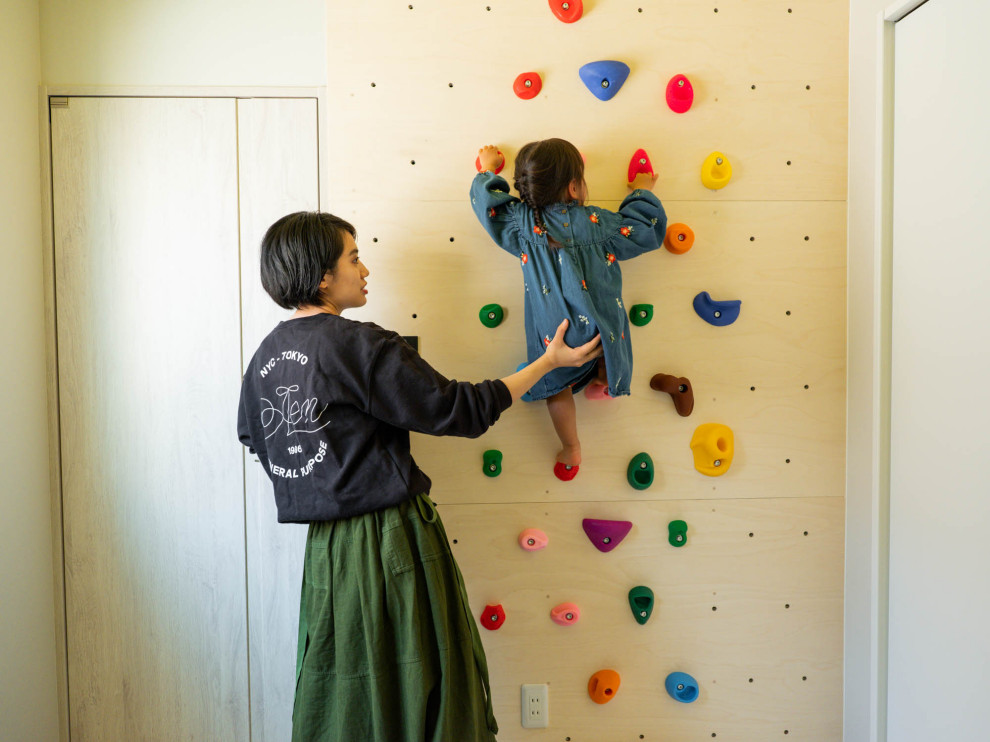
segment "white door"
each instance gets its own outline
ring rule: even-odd
[[[52,154],[70,732],[76,740],[247,740],[281,742],[290,736],[297,624],[305,526],[277,525],[270,482],[236,438],[236,407],[243,365],[263,336],[286,314],[263,293],[258,274],[258,245],[270,222],[291,211],[319,208],[317,99],[74,98],[52,110]]]
[[[990,91],[986,31],[990,24],[990,5],[983,0],[930,0],[895,25],[894,202],[891,389],[891,442],[888,739],[894,742],[989,739],[990,730],[990,631],[986,628],[990,609],[990,468],[990,240],[986,221],[990,210]]]
[[[248,738],[248,687],[242,454],[230,441],[240,373],[236,103],[231,99],[70,98],[68,107],[51,109],[57,336],[62,465],[69,711],[72,740],[244,740]]]

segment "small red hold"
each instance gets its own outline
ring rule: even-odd
[[[583,0],[549,0],[550,7],[555,16],[564,23],[571,23],[575,22],[581,18],[583,13]]]
[[[479,620],[485,629],[492,630],[496,630],[500,628],[506,619],[505,612],[501,604],[493,606],[487,604]]]
[[[645,150],[641,148],[634,153],[629,163],[627,175],[627,182],[632,183],[637,174],[644,173],[654,176],[654,171],[648,155]]]
[[[692,106],[694,97],[693,88],[687,77],[682,74],[677,74],[668,83],[666,89],[666,101],[671,110],[677,113],[683,113],[689,110]]]
[[[525,72],[517,76],[514,82],[513,87],[514,93],[520,98],[526,100],[532,99],[538,95],[542,88],[542,78],[537,72]]]
[[[569,466],[561,462],[555,462],[554,473],[557,478],[563,481],[572,481],[578,472],[580,467],[576,465],[574,466]]]
[[[493,172],[498,175],[503,169],[505,164],[505,158],[503,153],[499,149],[498,154],[500,158],[500,163]],[[479,173],[482,169],[480,157],[476,157],[476,168]]]

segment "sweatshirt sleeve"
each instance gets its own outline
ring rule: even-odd
[[[510,194],[508,183],[502,178],[488,171],[476,174],[472,184],[470,194],[472,207],[478,220],[492,238],[500,247],[516,257],[520,257],[521,251],[519,228],[511,210],[521,201]]]
[[[368,411],[374,417],[395,427],[432,435],[449,435],[473,438],[481,435],[498,420],[501,413],[513,403],[506,385],[499,380],[476,383],[449,381],[434,369],[410,346],[397,335],[384,339],[370,370]]]
[[[611,240],[615,255],[620,260],[626,260],[657,249],[662,245],[666,233],[667,217],[660,200],[650,190],[636,189],[623,200],[618,213],[618,234]]]

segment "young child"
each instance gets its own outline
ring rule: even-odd
[[[481,167],[470,188],[472,206],[481,224],[500,247],[520,259],[525,287],[525,325],[529,361],[540,356],[563,318],[570,320],[566,338],[571,345],[581,344],[600,332],[605,358],[578,368],[561,368],[547,374],[528,392],[533,400],[546,399],[550,416],[562,446],[556,457],[555,476],[567,482],[575,477],[582,459],[573,394],[591,384],[605,385],[610,398],[629,394],[632,360],[628,315],[622,301],[621,261],[657,249],[663,242],[668,221],[662,205],[652,191],[657,179],[655,174],[639,174],[629,187],[632,191],[615,212],[588,204],[583,157],[572,144],[559,138],[527,143],[517,154],[513,181],[520,198],[510,195],[507,181],[493,173],[503,162],[498,150],[491,145],[480,148],[478,157]]]

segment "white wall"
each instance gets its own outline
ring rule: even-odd
[[[0,37],[0,86],[5,98],[0,110],[0,266],[0,344],[6,360],[0,366],[0,450],[4,459],[0,467],[0,736],[6,742],[44,742],[57,739],[58,721],[56,697],[54,613],[47,433],[43,279],[41,236],[40,160],[37,85],[40,79],[39,0],[4,0]]]
[[[256,86],[272,85],[319,86],[327,84],[325,0],[167,0],[41,0],[42,73],[48,84]]]
[[[5,348],[6,362],[0,365],[0,450],[3,454],[0,476],[0,737],[5,742],[45,742],[58,739],[58,718],[46,383],[38,85],[231,86],[321,86],[327,84],[325,0],[285,0],[279,4],[260,0],[173,0],[2,0],[0,31],[0,88],[5,94],[0,111],[0,225],[0,347]]]
[[[878,590],[885,542],[881,542],[880,503],[874,499],[874,484],[880,472],[874,472],[875,443],[881,432],[873,410],[879,403],[880,390],[873,387],[874,366],[880,364],[878,310],[874,300],[880,267],[874,259],[874,236],[878,226],[874,209],[879,186],[875,170],[877,157],[878,17],[892,0],[850,0],[849,78],[848,291],[847,424],[847,479],[844,718],[844,742],[863,742],[876,739],[877,728],[885,726],[883,710],[877,708],[876,688],[880,680],[876,659],[881,648],[886,646],[886,636],[877,636],[877,611],[886,609]]]

